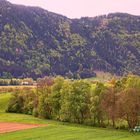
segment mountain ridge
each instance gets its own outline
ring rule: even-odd
[[[135,16],[125,13],[116,13],[90,18],[92,17],[85,17],[78,19],[71,19],[61,15],[53,13],[38,7],[31,7],[12,4],[4,0],[0,0],[1,5],[0,10],[0,63],[2,67],[0,67],[0,74],[2,77],[4,72],[10,73],[13,77],[42,77],[46,75],[61,75],[75,78],[80,77],[82,78],[95,76],[94,70],[109,72],[113,74],[122,75],[127,73],[131,73],[140,75],[140,16]]]

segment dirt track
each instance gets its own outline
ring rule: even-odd
[[[42,125],[34,124],[30,124],[16,123],[15,123],[1,122],[0,123],[0,133],[12,132],[15,131],[27,129],[39,127]]]

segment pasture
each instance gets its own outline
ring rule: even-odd
[[[11,122],[33,124],[44,124],[47,126],[42,126],[37,128],[33,128],[25,130],[23,130],[12,132],[1,134],[0,135],[0,139],[3,140],[16,140],[14,139],[23,140],[139,140],[140,138],[140,134],[137,134],[131,133],[127,131],[116,130],[104,128],[98,128],[81,125],[75,124],[65,123],[49,120],[45,120],[37,118],[34,117],[29,115],[19,114],[5,113],[6,106],[11,95],[11,93],[2,93],[4,94],[0,94],[0,122]]]
[[[7,93],[16,92],[18,90],[22,90],[27,89],[31,90],[29,89],[34,89],[37,87],[35,86],[0,86],[0,94],[3,93]]]

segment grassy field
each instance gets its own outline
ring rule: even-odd
[[[20,89],[27,88],[35,88],[37,86],[34,86],[30,85],[32,86],[24,85],[16,85],[14,86],[0,86],[0,89],[7,88],[7,89],[14,88],[12,89],[18,88],[22,88]]]
[[[128,132],[119,131],[103,129],[95,128],[87,128],[75,126],[59,125],[49,125],[45,127],[36,128],[28,130],[19,131],[5,134],[1,134],[0,137],[1,140],[39,140],[138,140],[140,139],[140,135],[136,134],[138,135],[131,134]]]
[[[26,130],[19,131],[2,134],[0,134],[0,140],[140,140],[140,134],[134,134],[127,131],[114,130],[110,129],[97,128],[79,125],[74,124],[64,123],[48,120],[46,120],[35,118],[32,116],[21,114],[15,114],[5,113],[4,111],[8,102],[9,98],[12,95],[8,93],[3,93],[5,94],[0,94],[0,122],[19,122],[28,123],[43,124],[47,124],[47,126],[43,127]]]
[[[36,86],[0,86],[0,93],[14,92],[18,90],[22,90],[26,89],[27,90],[28,89],[29,90],[33,89],[32,90],[36,88]]]

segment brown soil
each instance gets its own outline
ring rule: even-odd
[[[12,132],[15,131],[27,129],[39,127],[42,125],[34,124],[30,124],[16,123],[2,122],[0,122],[0,133]]]

